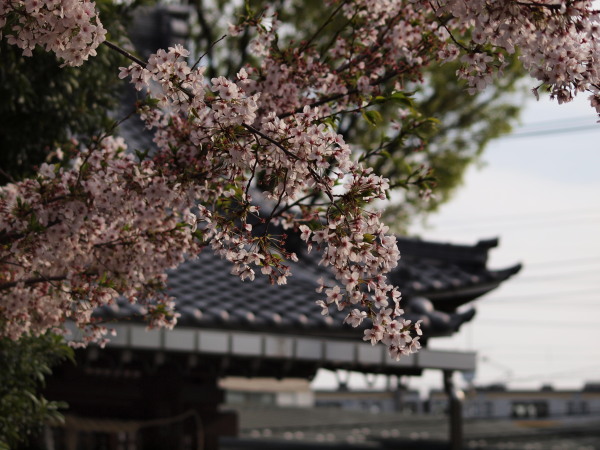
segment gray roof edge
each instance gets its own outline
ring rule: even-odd
[[[116,324],[117,336],[107,343],[107,348],[113,349],[170,352],[194,355],[204,355],[281,360],[286,359],[323,364],[328,366],[351,367],[364,372],[382,372],[430,369],[473,371],[476,365],[476,352],[421,349],[418,353],[405,356],[397,361],[390,358],[384,345],[372,346],[358,339],[354,340],[297,335],[280,335],[271,333],[228,330],[215,330],[186,327],[176,327],[172,330],[159,329],[149,330],[142,324]],[[67,327],[72,331],[71,339],[77,338],[74,326]]]
[[[409,259],[415,258],[422,259],[434,259],[442,261],[451,261],[457,263],[470,263],[484,266],[487,262],[489,249],[498,246],[498,239],[492,239],[480,241],[474,245],[463,245],[444,242],[439,242],[425,241],[418,238],[397,237],[397,241],[402,257]]]

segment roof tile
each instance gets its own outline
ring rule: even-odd
[[[320,307],[314,302],[323,296],[315,292],[317,285],[315,274],[332,277],[322,266],[318,266],[317,256],[299,253],[300,261],[294,264],[287,285],[270,285],[268,278],[258,274],[254,282],[242,281],[230,273],[231,264],[206,250],[195,259],[188,261],[169,273],[168,294],[175,298],[176,307],[181,316],[178,321],[179,325],[206,328],[246,329],[250,328],[279,333],[299,333],[311,335],[336,334],[356,337],[357,331],[342,323],[346,314],[331,307],[329,316],[322,316]],[[518,270],[519,266],[501,271],[491,271],[486,268],[488,246],[455,246],[400,238],[399,247],[403,256],[398,266],[390,275],[390,280],[400,287],[403,294],[404,307],[410,319],[417,320],[423,317],[410,311],[410,298],[417,296],[429,297],[438,309],[451,312],[461,305],[494,288]],[[95,314],[110,320],[136,317],[144,312],[143,306],[129,303],[122,298],[117,304],[100,308]],[[481,286],[481,292],[473,289]],[[468,293],[460,293],[468,287]]]

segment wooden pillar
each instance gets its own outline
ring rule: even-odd
[[[450,449],[453,450],[461,450],[463,447],[463,427],[462,414],[464,394],[461,390],[456,387],[452,379],[453,371],[449,370],[443,371],[444,384],[444,388],[448,398],[449,429]]]
[[[143,408],[147,414],[145,418],[155,424],[151,427],[145,427],[140,434],[143,450],[161,449],[181,450],[192,445],[194,449],[211,450],[219,450],[219,437],[237,435],[238,426],[236,414],[219,411],[219,406],[224,400],[224,391],[218,387],[217,377],[207,375],[188,377],[173,367],[163,366],[152,375],[147,375],[139,383],[143,385]],[[171,420],[178,417],[182,418],[175,421]]]
[[[239,426],[236,413],[219,411],[219,405],[224,402],[224,391],[219,388],[217,376],[206,361],[196,371],[190,372],[175,358],[166,361],[155,357],[153,352],[138,352],[124,362],[118,353],[104,350],[104,360],[98,360],[95,364],[65,365],[56,369],[54,375],[47,380],[45,394],[48,399],[66,401],[69,405],[69,414],[82,418],[119,421],[133,421],[141,423],[139,432],[127,438],[128,446],[148,450],[180,450],[187,449],[218,450],[219,436],[237,436]],[[88,432],[83,432],[78,436],[76,429],[70,429],[67,424],[64,434],[65,445],[55,447],[67,450],[73,450],[83,445],[83,439],[99,439]],[[116,431],[107,431],[103,433],[116,435]]]
[[[76,429],[70,426],[67,426],[65,430],[65,449],[68,450],[77,450],[78,439],[78,433]]]

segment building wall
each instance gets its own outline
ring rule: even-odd
[[[227,403],[240,404],[269,405],[283,407],[324,407],[374,412],[398,412],[410,414],[446,414],[448,400],[444,391],[432,391],[428,400],[420,399],[418,391],[399,390],[379,391],[359,391],[341,390],[312,392],[308,380],[292,379],[286,380],[233,378],[221,380],[220,387],[226,390]],[[522,419],[569,416],[600,415],[600,390],[561,391],[548,389],[525,391],[512,391],[500,389],[475,389],[465,393],[465,401],[462,415],[467,418],[505,418]]]
[[[600,415],[600,392],[542,390],[534,391],[476,390],[466,393],[464,408],[464,416],[470,418],[512,418],[519,419],[587,415]],[[447,407],[447,398],[443,392],[432,392],[430,396],[430,409],[432,413],[443,413]]]
[[[316,391],[316,406],[329,407],[335,407],[347,410],[358,410],[374,412],[390,412],[419,413],[423,413],[423,403],[419,395],[418,391],[391,391]]]
[[[267,405],[283,407],[312,407],[315,403],[315,395],[310,387],[309,380],[289,378],[280,380],[272,378],[254,378],[228,377],[220,380],[219,385],[226,393],[226,403],[232,404],[259,405]]]

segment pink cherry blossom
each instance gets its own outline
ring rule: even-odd
[[[367,316],[367,314],[365,311],[361,311],[357,309],[353,309],[346,317],[344,320],[345,323],[349,323],[352,327],[356,327],[360,325]]]
[[[96,56],[96,49],[105,39],[106,31],[103,27],[97,14],[94,2],[89,0],[55,0],[51,1],[33,0],[7,0],[2,2],[0,10],[0,28],[4,27],[9,17],[17,18],[16,22],[10,30],[4,30],[8,43],[15,45],[22,49],[25,56],[31,56],[33,49],[37,46],[43,47],[46,51],[53,52],[69,66],[79,66],[91,56]]]
[[[291,42],[281,49],[280,30],[286,29],[271,8],[231,26],[235,33],[247,33],[256,63],[240,68],[232,79],[218,74],[208,81],[203,65],[188,65],[188,51],[179,45],[157,51],[144,62],[137,60],[114,76],[129,80],[146,100],[139,102],[138,113],[154,137],[155,153],[141,162],[128,153],[124,141],[110,137],[89,140],[93,145],[82,148],[69,167],[42,164],[36,177],[0,187],[0,288],[3,294],[1,335],[16,339],[25,334],[39,334],[72,320],[84,333],[84,342],[95,339],[103,343],[109,330],[90,316],[94,308],[113,303],[120,295],[139,305],[150,326],[173,326],[177,318],[173,301],[163,294],[167,270],[203,251],[213,251],[230,262],[232,274],[252,282],[259,273],[282,285],[291,274],[290,264],[299,258],[285,248],[286,232],[298,232],[307,249],[316,249],[331,281],[319,281],[318,293],[325,289],[326,298],[316,301],[324,315],[333,302],[341,310],[355,305],[344,321],[354,326],[371,321],[362,338],[374,344],[383,341],[394,359],[419,350],[420,324],[402,319],[401,294],[385,277],[395,267],[400,256],[395,240],[372,205],[387,198],[390,182],[360,162],[360,150],[348,145],[329,119],[362,112],[378,96],[404,92],[405,86],[423,84],[423,69],[433,64],[456,60],[463,64],[457,75],[466,81],[468,93],[480,91],[502,74],[507,55],[516,52],[537,85],[533,91],[545,88],[561,103],[586,90],[592,105],[600,114],[600,15],[590,2],[459,0],[327,0],[324,5],[335,8],[346,22],[327,48],[311,42]],[[95,54],[106,34],[92,0],[9,0],[0,2],[0,28],[8,43],[18,46],[27,57],[36,46],[56,54],[66,65],[77,66]],[[394,125],[400,128],[407,113],[400,110]],[[258,209],[252,195],[258,195],[265,205]]]

